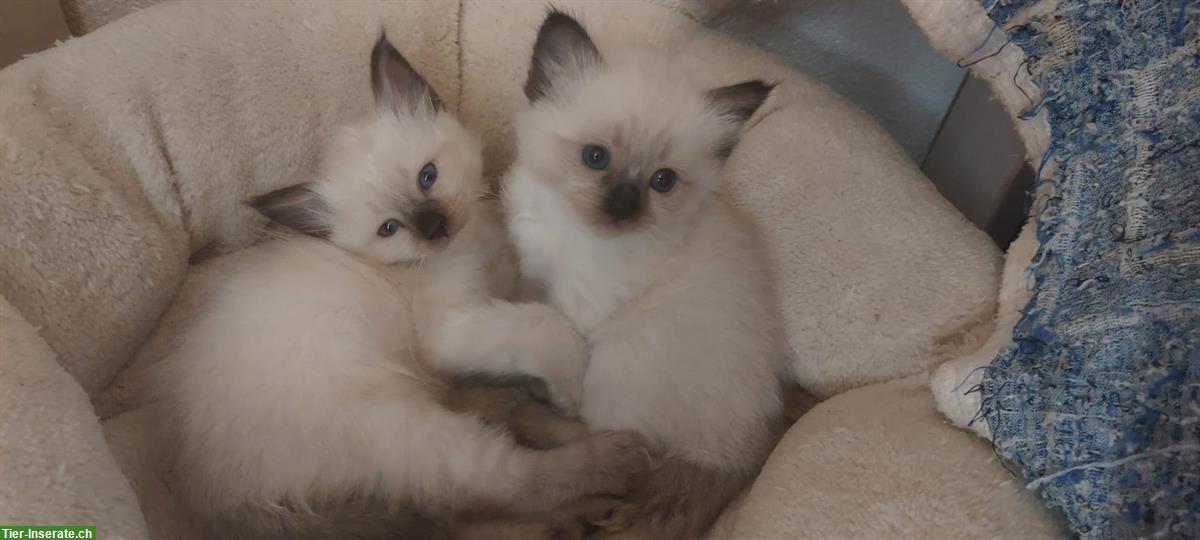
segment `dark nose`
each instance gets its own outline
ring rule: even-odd
[[[426,207],[419,210],[415,217],[415,227],[420,234],[426,239],[433,240],[448,236],[447,225],[447,221],[445,215],[437,208]]]
[[[603,204],[604,212],[615,221],[621,221],[629,219],[637,215],[640,209],[640,190],[635,184],[624,182],[611,188],[606,195]]]

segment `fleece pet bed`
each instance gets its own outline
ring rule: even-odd
[[[511,158],[510,115],[521,102],[520,82],[545,5],[537,2],[448,1],[321,3],[168,3],[144,9],[0,71],[0,292],[7,303],[0,319],[0,379],[6,400],[0,410],[0,523],[96,523],[106,537],[199,538],[172,494],[172,442],[166,439],[150,373],[221,275],[222,264],[259,238],[263,222],[240,201],[303,178],[323,140],[338,123],[369,108],[366,53],[382,28],[467,123],[484,135],[489,173],[501,172]],[[994,245],[951,207],[875,123],[816,81],[751,48],[730,41],[659,5],[568,2],[600,42],[641,41],[674,55],[713,85],[761,76],[781,83],[731,157],[725,196],[753,214],[771,249],[799,380],[828,399],[789,432],[738,509],[727,512],[717,534],[737,538],[841,537],[981,534],[1035,538],[1059,534],[1058,524],[995,463],[988,445],[948,426],[936,415],[925,372],[932,366],[976,352],[994,329],[1001,258]]]

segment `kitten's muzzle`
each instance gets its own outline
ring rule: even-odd
[[[616,223],[630,220],[638,216],[642,208],[641,195],[641,189],[636,184],[629,182],[622,182],[610,187],[603,200],[603,212]]]
[[[449,236],[448,227],[448,221],[443,211],[435,205],[428,205],[420,208],[413,219],[414,227],[421,236],[428,240],[435,241]]]

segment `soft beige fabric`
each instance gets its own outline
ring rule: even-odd
[[[997,248],[954,209],[871,119],[812,78],[796,72],[763,53],[699,28],[691,21],[654,5],[630,2],[596,16],[601,5],[587,2],[559,2],[579,15],[603,51],[606,40],[646,42],[677,57],[713,86],[759,77],[781,83],[729,163],[727,185],[735,201],[753,214],[773,250],[790,341],[797,353],[796,370],[801,384],[826,397],[856,386],[922,371],[975,346],[987,330],[994,305],[1000,261]],[[463,118],[484,129],[490,169],[498,172],[509,163],[513,139],[505,121],[523,100],[520,84],[497,81],[522,81],[527,70],[528,55],[546,7],[536,2],[467,1],[463,14]]]
[[[930,386],[939,410],[955,425],[968,429],[987,439],[991,437],[987,423],[981,418],[973,422],[981,406],[980,394],[975,387],[981,382],[984,373],[982,368],[990,364],[1002,350],[1012,343],[1012,330],[1030,297],[1031,292],[1025,272],[1036,250],[1036,228],[1033,220],[1023,227],[1018,237],[1009,247],[1003,274],[993,332],[984,344],[975,352],[947,362],[935,369],[930,379]]]
[[[0,295],[0,524],[80,524],[95,525],[103,538],[135,540],[148,537],[133,491],[109,452],[86,395],[79,385],[57,362],[55,355],[38,334],[4,298]]]
[[[138,495],[146,525],[154,539],[171,540],[205,540],[204,528],[193,519],[177,496],[182,490],[173,474],[173,467],[177,449],[176,443],[168,438],[162,426],[168,416],[163,406],[155,404],[142,407],[104,422],[104,432],[114,456]]]
[[[156,150],[150,119],[144,114],[127,115],[109,93],[91,93],[95,77],[85,75],[89,63],[70,58],[60,47],[0,71],[0,210],[0,290],[59,355],[59,362],[91,395],[107,383],[146,336],[186,269],[187,251],[182,230],[156,214],[148,204],[135,174],[134,160],[150,165]],[[115,122],[143,144],[124,144],[122,132],[113,130]],[[96,113],[99,108],[115,114]]]
[[[944,423],[935,408],[923,375],[858,389],[824,402],[798,422],[779,445],[735,516],[730,539],[744,540],[812,538],[817,539],[866,538],[1007,538],[1029,540],[1066,536],[1056,517],[997,463],[986,442]]]
[[[62,477],[71,490],[29,500],[0,490],[0,511],[27,505],[46,516],[73,511],[83,496],[136,517],[137,509],[112,464],[113,454],[140,497],[146,520],[155,538],[187,538],[191,528],[173,496],[169,471],[172,448],[163,438],[149,374],[220,276],[221,258],[192,270],[180,292],[189,259],[242,247],[254,239],[263,221],[239,204],[244,197],[303,179],[320,143],[338,122],[369,107],[366,53],[382,28],[450,104],[485,135],[491,172],[503,170],[512,150],[507,118],[518,104],[531,42],[545,7],[539,2],[437,2],[180,2],[150,7],[0,72],[0,292],[12,301],[14,322],[31,322],[107,418],[108,449],[96,442],[94,414],[68,391],[53,392],[63,424],[91,429],[94,444],[87,453],[115,476],[111,483],[95,483],[85,471]],[[663,8],[630,1],[619,5],[565,1],[559,3],[580,12],[599,40],[646,40],[676,55],[714,85],[760,75],[782,83],[732,159],[729,196],[755,214],[775,253],[782,297],[801,380],[823,395],[924,370],[944,359],[977,349],[994,311],[1000,259],[993,245],[950,206],[871,120],[819,84],[764,55],[710,33]],[[868,413],[837,417],[848,438],[863,426],[862,439],[908,454],[905,469],[853,458],[873,455],[869,446],[844,451],[843,477],[816,483],[782,465],[807,454],[792,441],[828,432],[828,424],[807,420],[794,428],[735,521],[721,523],[759,537],[792,538],[819,522],[832,536],[863,537],[903,522],[907,527],[958,535],[1006,525],[975,522],[1002,514],[951,513],[921,525],[883,513],[863,514],[856,505],[860,494],[871,492],[877,505],[983,499],[985,490],[972,482],[1004,474],[985,447],[926,426],[932,399],[906,414],[912,395],[868,388],[859,392],[891,417],[884,441]],[[802,498],[755,495],[784,485],[796,489],[819,484],[839,505],[826,505],[815,521]],[[996,500],[1017,522],[1037,522],[1032,497],[1023,505]],[[53,358],[44,345],[38,350],[14,349],[22,362],[50,362]],[[40,417],[34,398],[11,404],[21,418]],[[12,422],[38,437],[50,437],[57,428]],[[42,448],[20,462],[34,463],[63,449]],[[942,465],[971,466],[951,483]],[[925,506],[900,517],[926,519]],[[943,479],[914,485],[912,477]],[[132,357],[132,366],[105,387]]]

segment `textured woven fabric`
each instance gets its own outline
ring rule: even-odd
[[[1047,109],[1053,142],[1044,162],[1053,162],[1055,172],[1039,181],[1049,194],[1037,215],[1039,250],[1030,267],[1034,294],[1014,332],[1014,344],[994,361],[983,380],[981,416],[988,422],[999,453],[1018,465],[1030,488],[1064,511],[1074,530],[1085,538],[1200,538],[1200,186],[1200,2],[1181,0],[981,0],[991,17],[1027,55],[1026,65],[1043,92],[1029,110]]]

